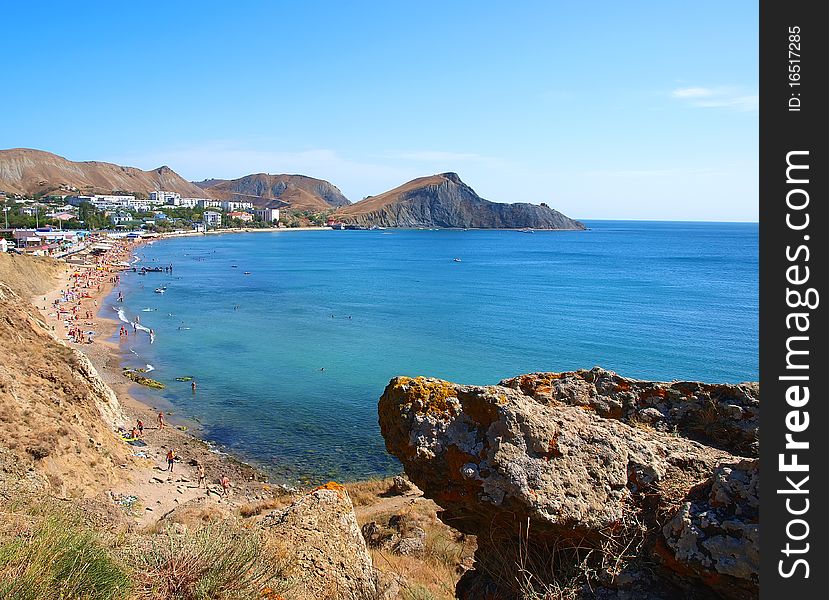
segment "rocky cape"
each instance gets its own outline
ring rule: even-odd
[[[715,385],[693,382],[662,383],[631,380],[599,368],[568,373],[536,373],[502,381],[498,386],[466,386],[435,379],[398,377],[390,382],[379,402],[379,421],[388,451],[399,458],[411,480],[444,509],[440,519],[465,533],[477,535],[476,565],[461,578],[456,591],[459,599],[509,599],[567,591],[572,598],[713,599],[756,599],[759,579],[759,384]]]
[[[323,211],[338,207],[347,206],[351,203],[337,187],[327,181],[302,175],[258,173],[231,180],[209,179],[195,184],[206,191],[210,196],[218,199],[251,202],[256,206],[304,211]]]
[[[453,172],[416,179],[377,196],[370,197],[338,211],[336,215],[341,221],[366,226],[394,227],[489,228],[518,229],[523,228],[581,230],[585,229],[584,225],[543,204],[517,203],[510,204],[487,201],[479,196]]]
[[[75,162],[51,153],[35,149],[17,148],[7,150],[0,150],[0,191],[12,194],[30,195],[54,192],[69,193],[73,189],[81,193],[98,193],[109,194],[116,191],[147,194],[156,189],[176,192],[186,197],[202,196],[200,188],[184,179],[166,165],[149,171],[110,163],[94,161]]]

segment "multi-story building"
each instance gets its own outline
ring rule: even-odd
[[[200,198],[197,203],[200,208],[223,208],[223,202],[219,200],[213,200],[205,198]]]
[[[157,190],[149,193],[149,199],[150,203],[155,204],[165,204],[178,205],[177,200],[180,201],[181,197],[179,193],[169,191]]]
[[[221,207],[226,211],[236,211],[249,210],[253,209],[253,204],[250,202],[228,201],[221,201]]]
[[[221,225],[221,213],[213,211],[204,211],[203,216],[204,224],[208,227],[217,227]]]
[[[228,217],[232,219],[238,219],[244,222],[249,222],[253,220],[253,215],[248,212],[234,211],[228,213]]]
[[[206,199],[202,198],[179,198],[178,201],[173,203],[175,206],[179,206],[187,208],[194,208],[201,205],[199,204]]]
[[[279,209],[265,208],[263,209],[256,209],[254,213],[257,219],[269,223],[278,222],[280,217],[280,213]]]
[[[146,200],[138,200],[132,195],[97,195],[85,195],[67,196],[66,201],[73,206],[78,206],[85,202],[89,203],[97,209],[105,211],[129,208],[134,210],[147,212],[150,208],[150,203]]]

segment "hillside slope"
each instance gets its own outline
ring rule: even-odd
[[[354,223],[365,226],[402,227],[486,228],[585,229],[584,225],[543,204],[518,203],[510,204],[491,202],[480,197],[454,173],[444,173],[427,177],[419,178],[377,196],[371,197],[338,211],[337,216],[345,222]]]
[[[79,497],[95,495],[108,482],[116,482],[124,476],[118,466],[127,460],[126,446],[118,441],[110,426],[120,420],[120,408],[116,396],[104,383],[93,366],[83,354],[54,340],[28,300],[31,295],[42,293],[67,266],[50,259],[0,254],[0,354],[3,358],[0,367],[0,451],[10,453],[48,479],[51,487],[56,494]]]
[[[166,166],[149,171],[98,161],[75,162],[51,153],[34,149],[17,148],[0,151],[0,191],[28,195],[47,192],[69,187],[75,188],[84,193],[111,193],[115,191],[136,192],[146,194],[154,190],[163,190],[176,192],[186,197],[198,197],[203,195],[201,189],[183,178]]]
[[[206,180],[197,184],[213,197],[225,200],[250,201],[259,206],[266,207],[287,208],[297,210],[323,211],[334,207],[349,206],[350,202],[337,187],[327,181],[301,175],[279,174],[275,175],[259,173],[232,180]]]

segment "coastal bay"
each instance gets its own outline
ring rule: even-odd
[[[167,384],[166,390],[137,389],[141,401],[169,406],[203,437],[268,473],[273,479],[291,484],[336,479],[355,480],[399,472],[399,464],[386,454],[376,423],[375,404],[385,382],[395,374],[430,374],[465,383],[490,384],[518,373],[602,366],[629,377],[737,382],[756,379],[756,224],[589,222],[589,232],[449,231],[404,230],[215,236],[165,240],[138,249],[142,266],[175,264],[173,274],[124,275],[124,317],[139,320],[156,332],[154,344],[144,335],[120,346],[128,367],[154,366],[151,376]],[[112,294],[101,311],[116,317]],[[195,377],[197,392],[176,377]]]

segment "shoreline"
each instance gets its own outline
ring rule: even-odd
[[[118,398],[123,424],[127,431],[140,420],[144,423],[143,445],[131,446],[131,462],[122,466],[126,476],[122,482],[107,482],[105,489],[114,503],[128,502],[139,527],[146,527],[173,513],[178,507],[194,501],[215,503],[227,509],[270,497],[273,487],[281,493],[299,491],[287,487],[270,485],[266,473],[230,454],[219,450],[190,432],[167,406],[155,406],[137,397],[132,386],[137,385],[123,375],[124,350],[113,340],[123,323],[107,314],[110,307],[106,300],[118,287],[117,276],[125,267],[115,268],[111,266],[132,257],[135,250],[147,241],[113,241],[114,248],[96,260],[87,252],[79,253],[85,264],[64,264],[64,270],[53,288],[30,299],[56,340],[84,354]],[[166,453],[174,447],[177,457],[172,472],[166,471]],[[206,487],[198,487],[197,463],[205,467]],[[224,475],[230,479],[230,496],[223,495],[219,481]],[[94,341],[74,342],[69,333],[78,326],[82,329],[81,338]],[[164,428],[159,428],[157,418],[159,410],[164,412]],[[66,305],[72,304],[80,316],[67,314]]]

